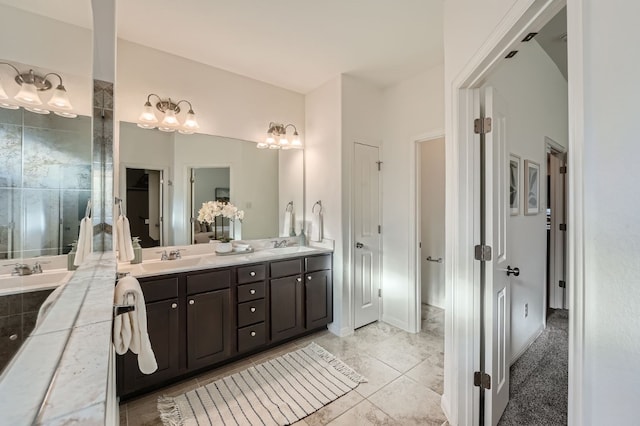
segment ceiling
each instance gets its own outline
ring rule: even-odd
[[[567,44],[566,40],[567,34],[567,23],[566,6],[561,11],[546,24],[539,32],[535,39],[548,55],[554,62],[567,81]]]
[[[342,73],[365,79],[380,87],[393,85],[443,62],[442,10],[444,0],[404,0],[400,2],[388,0],[226,0],[130,0],[117,2],[118,37],[304,94]],[[48,0],[0,0],[0,4],[4,4],[84,27],[91,27],[91,14],[88,0],[65,0],[61,3]]]

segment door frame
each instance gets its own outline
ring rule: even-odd
[[[451,260],[445,265],[447,288],[447,308],[445,312],[445,381],[441,407],[453,424],[479,424],[479,389],[473,387],[471,378],[479,362],[479,334],[477,327],[479,320],[479,266],[473,257],[474,236],[477,228],[479,212],[473,209],[478,193],[473,181],[474,174],[469,172],[469,166],[478,162],[473,141],[473,117],[471,89],[478,86],[504,56],[530,32],[538,29],[567,4],[567,32],[571,34],[567,44],[569,72],[568,85],[569,115],[569,138],[568,149],[572,154],[567,161],[568,197],[567,222],[572,224],[567,236],[567,279],[571,290],[569,300],[569,390],[568,417],[570,426],[582,424],[583,401],[582,388],[584,373],[583,351],[584,345],[584,220],[583,214],[584,196],[583,180],[584,124],[583,0],[530,0],[514,3],[484,44],[469,61],[464,69],[453,81],[450,88],[452,118],[448,126],[452,131],[446,144],[447,171],[446,230],[446,257]]]
[[[412,137],[409,143],[409,149],[411,154],[415,160],[409,163],[409,211],[413,213],[413,218],[409,222],[409,239],[408,243],[409,263],[409,279],[410,287],[409,292],[414,296],[414,301],[409,306],[409,331],[416,333],[421,331],[421,250],[419,246],[421,238],[421,210],[420,206],[421,196],[420,179],[422,168],[419,152],[420,144],[439,139],[444,137],[446,146],[446,139],[444,130],[437,130]]]

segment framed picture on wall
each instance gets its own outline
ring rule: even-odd
[[[216,201],[225,202],[229,202],[230,200],[230,193],[229,188],[215,188],[215,199]]]
[[[520,211],[520,157],[514,154],[510,154],[509,165],[509,174],[510,178],[509,183],[509,187],[510,213],[512,216],[519,215]]]
[[[525,194],[524,215],[535,215],[539,213],[540,193],[540,168],[539,164],[530,160],[524,160],[524,186]]]

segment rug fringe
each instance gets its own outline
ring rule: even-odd
[[[343,374],[353,381],[359,383],[369,382],[365,377],[360,374],[356,372],[350,367],[342,361],[322,347],[314,342],[311,342],[307,347],[312,350],[317,354],[325,361],[329,363],[335,370]]]
[[[157,408],[160,413],[160,418],[164,426],[179,426],[183,425],[184,420],[178,408],[178,406],[174,399],[169,397],[162,396],[158,398]]]

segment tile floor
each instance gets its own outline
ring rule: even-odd
[[[299,348],[313,341],[325,348],[368,379],[367,383],[360,384],[357,388],[295,424],[299,426],[334,425],[427,425],[444,426],[448,424],[440,406],[443,384],[444,310],[423,304],[422,315],[422,332],[415,334],[408,333],[380,321],[361,328],[351,336],[340,338],[327,331],[316,333],[200,375],[120,405],[120,424],[127,426],[150,425],[161,425],[156,406],[157,398],[162,395],[174,396],[211,382],[225,376]]]

